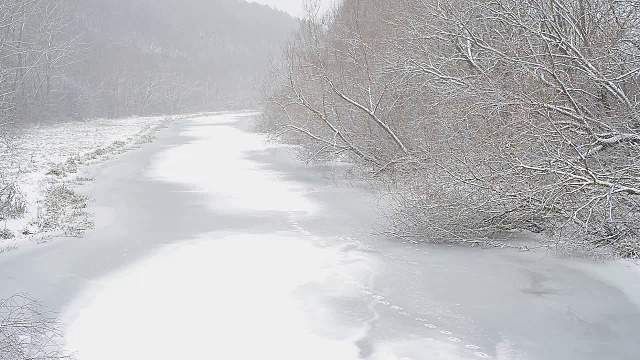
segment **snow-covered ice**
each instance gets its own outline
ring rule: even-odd
[[[194,186],[204,192],[215,196],[212,207],[223,206],[230,211],[234,209],[262,211],[295,211],[311,213],[318,206],[305,198],[303,188],[298,184],[282,179],[282,175],[262,168],[260,164],[246,158],[247,154],[265,150],[279,145],[268,142],[267,136],[247,133],[228,125],[238,119],[236,114],[214,116],[197,118],[192,121],[193,125],[181,135],[196,138],[191,143],[167,150],[160,154],[150,170],[151,176],[163,180]]]
[[[235,120],[232,114],[191,120],[191,127],[183,134],[195,139],[186,144],[168,149],[158,155],[149,170],[151,177],[195,187],[210,199],[212,208],[251,213],[255,211],[276,211],[290,215],[291,230],[265,234],[213,232],[166,247],[125,269],[96,282],[67,309],[66,316],[70,323],[67,335],[68,347],[76,352],[79,360],[209,358],[214,359],[355,360],[363,357],[361,341],[367,337],[371,322],[378,318],[376,307],[382,301],[363,294],[376,270],[376,261],[364,253],[348,251],[351,247],[327,245],[298,225],[293,214],[309,214],[320,208],[306,194],[301,185],[285,179],[277,172],[261,168],[259,164],[248,159],[251,152],[269,148],[266,137],[246,133],[228,125]],[[385,360],[411,359],[403,354],[429,354],[432,359],[463,359],[464,348],[449,342],[422,338],[411,341],[387,342],[368,350],[372,359]],[[353,308],[350,320],[332,306],[335,301],[351,303]]]
[[[112,224],[93,233],[112,259],[146,245],[151,237],[162,236],[161,247],[143,254],[111,274],[86,278],[84,291],[71,302],[64,314],[69,349],[77,352],[77,360],[210,358],[214,359],[459,360],[465,359],[534,360],[635,360],[640,347],[635,338],[640,317],[635,291],[626,289],[636,283],[639,275],[627,268],[560,259],[539,253],[408,244],[353,231],[378,218],[366,214],[357,188],[330,187],[304,177],[286,176],[301,170],[280,158],[264,137],[243,132],[233,122],[238,118],[231,114],[190,119],[178,127],[183,133],[172,135],[147,155],[152,163],[139,159],[121,169],[146,167],[146,174],[137,175],[123,186],[131,188],[122,208],[115,208],[133,223],[115,215]],[[209,230],[188,232],[195,235],[171,240],[172,224],[140,225],[136,223],[149,219],[177,222],[173,226],[199,226],[197,222],[210,222]],[[178,209],[150,208],[147,204],[171,204]],[[82,245],[83,252],[96,257],[91,245]],[[167,200],[146,202],[149,193]],[[266,162],[257,161],[266,149],[271,149]],[[117,236],[115,249],[109,246],[109,236]],[[183,201],[185,196],[198,199],[197,203]],[[120,183],[107,183],[106,190]],[[258,227],[249,222],[266,222]]]
[[[363,277],[366,267],[345,265],[345,259],[333,249],[321,249],[300,238],[289,235],[232,235],[221,237],[216,233],[192,241],[170,246],[118,274],[107,277],[95,285],[69,309],[75,317],[67,333],[68,347],[75,351],[79,360],[189,359],[198,358],[240,360],[254,359],[309,360],[356,360],[362,358],[357,342],[367,335],[368,326],[365,322],[345,324],[332,311],[330,306],[315,299],[311,300],[300,294],[308,286],[320,286],[333,289],[333,297],[354,298],[359,296],[358,288],[349,280]],[[381,344],[371,356],[371,360],[408,360],[411,353],[416,359],[451,360],[469,359],[461,347],[452,342],[446,343],[434,339],[423,338]]]
[[[360,289],[355,284],[368,276],[369,266],[365,259],[345,259],[345,255],[328,248],[317,247],[301,234],[281,233],[257,235],[245,234],[222,235],[215,232],[181,244],[170,246],[118,274],[105,278],[70,308],[69,312],[77,314],[68,330],[69,347],[77,352],[80,360],[160,358],[161,359],[197,358],[254,359],[260,358],[295,359],[357,359],[359,351],[354,342],[364,335],[366,324],[340,326],[340,336],[314,334],[309,314],[311,308],[325,324],[338,323],[327,308],[315,300],[312,307],[296,293],[306,285],[330,283],[334,296],[349,297],[360,296]],[[281,179],[276,172],[264,170],[245,157],[249,152],[263,150],[267,142],[263,136],[245,133],[230,126],[222,126],[233,120],[231,114],[194,120],[186,135],[197,138],[189,144],[169,149],[159,155],[149,171],[151,176],[196,187],[209,196],[213,206],[220,206],[219,200],[231,211],[260,211],[311,212],[316,206],[298,185]]]

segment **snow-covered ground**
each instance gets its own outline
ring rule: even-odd
[[[69,349],[77,352],[77,360],[217,358],[229,359],[446,360],[491,358],[501,360],[636,360],[640,350],[637,335],[640,313],[637,272],[620,264],[580,262],[535,252],[519,252],[512,249],[478,249],[405,243],[371,234],[372,226],[381,220],[370,207],[373,198],[359,187],[335,186],[333,180],[291,159],[286,148],[269,144],[263,136],[242,132],[244,117],[231,114],[193,118],[176,124],[150,145],[103,166],[91,190],[101,223],[83,239],[54,242],[38,250],[0,259],[0,297],[23,291],[64,314]]]
[[[84,172],[88,165],[98,163],[151,140],[154,132],[176,117],[156,116],[154,117],[136,117],[121,119],[98,119],[86,121],[24,126],[6,131],[0,138],[0,182],[16,184],[26,205],[26,211],[21,218],[2,221],[0,228],[9,230],[14,237],[10,239],[0,239],[0,253],[14,248],[28,240],[44,241],[52,236],[63,234],[67,224],[54,222],[75,221],[83,221],[87,224],[77,224],[79,228],[90,224],[90,219],[73,220],[74,214],[60,214],[53,220],[47,218],[47,196],[51,189],[68,188],[72,191],[73,185],[83,181],[91,181],[91,175]],[[86,200],[79,194],[76,200],[81,203]],[[71,192],[64,194],[76,196]],[[78,213],[79,209],[72,209]]]

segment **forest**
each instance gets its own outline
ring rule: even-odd
[[[640,2],[634,1],[588,0],[402,0],[347,0],[328,14],[311,7],[298,32],[283,53],[283,60],[271,72],[264,97],[264,128],[290,142],[301,145],[308,160],[348,160],[358,165],[360,176],[381,190],[391,207],[389,233],[408,240],[479,244],[505,234],[543,234],[547,245],[568,253],[598,253],[629,257],[640,257],[640,120],[639,116],[640,26]]]
[[[191,1],[189,7],[177,0],[82,0],[0,0],[0,123],[47,122],[62,120],[189,112],[246,107],[254,100],[255,81],[266,69],[267,60],[297,25],[296,20],[285,13],[262,5],[250,4],[239,0]]]

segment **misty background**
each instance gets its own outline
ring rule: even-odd
[[[0,0],[0,360],[43,359],[92,359],[197,358],[212,353],[226,359],[422,359],[637,360],[640,294],[637,290],[640,253],[640,1],[583,0],[272,0],[255,3],[233,0]]]
[[[1,0],[0,8],[0,119],[21,122],[43,121],[189,112],[250,107],[254,102],[257,80],[267,71],[268,60],[296,28],[296,20],[286,13],[264,5],[236,0],[192,0],[187,7],[182,0],[81,1],[61,0]]]

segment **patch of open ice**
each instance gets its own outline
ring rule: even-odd
[[[196,139],[190,143],[169,149],[159,155],[151,166],[149,173],[152,177],[166,181],[193,186],[216,197],[212,206],[224,204],[235,209],[266,211],[289,211],[312,212],[317,207],[305,195],[305,190],[293,182],[284,179],[284,174],[265,169],[259,163],[248,158],[252,153],[259,153],[273,147],[264,135],[246,133],[230,125],[238,120],[233,114],[227,114],[194,118],[189,120],[193,125],[182,134]]]
[[[135,117],[123,119],[100,119],[72,122],[45,124],[33,124],[9,129],[0,135],[0,180],[10,183],[15,181],[26,201],[26,212],[22,218],[3,221],[0,227],[7,227],[17,238],[0,241],[0,252],[23,243],[30,237],[19,234],[31,223],[35,221],[40,210],[39,203],[44,199],[46,188],[52,184],[71,181],[77,176],[73,172],[60,177],[47,174],[51,169],[72,159],[76,161],[100,149],[104,150],[115,143],[122,143],[121,151],[137,146],[137,142],[147,141],[152,132],[160,127],[166,117],[158,116],[155,117]],[[114,154],[104,154],[102,159]],[[84,165],[92,162],[87,158]],[[96,158],[94,162],[101,160]]]

